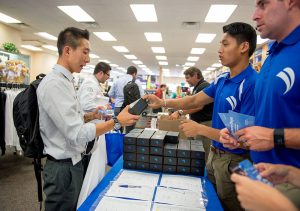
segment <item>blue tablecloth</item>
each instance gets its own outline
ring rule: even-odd
[[[96,187],[82,204],[79,208],[78,211],[82,211],[93,210],[92,206],[99,197],[100,193],[106,188],[115,177],[123,168],[123,157],[120,157],[120,158],[110,170],[107,174]],[[207,211],[222,211],[223,209],[215,191],[212,184],[210,183],[208,179],[204,178],[205,182],[203,188],[206,192],[208,200],[208,201],[207,208],[206,206]]]

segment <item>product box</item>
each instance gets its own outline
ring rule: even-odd
[[[162,156],[163,154],[163,149],[165,148],[157,147],[150,147],[150,154],[153,155],[158,155]]]
[[[197,145],[191,145],[191,158],[198,159],[205,159],[205,152],[203,146]]]
[[[192,145],[196,145],[203,146],[203,141],[201,140],[190,140],[191,144]]]
[[[163,163],[165,165],[172,165],[176,166],[177,164],[177,158],[175,157],[164,157],[163,160],[164,160]]]
[[[204,176],[204,168],[195,167],[191,167],[191,174],[194,175],[200,176]]]
[[[132,161],[136,161],[137,159],[136,153],[124,153],[123,156],[123,160]]]
[[[150,147],[144,146],[137,146],[136,152],[141,154],[145,154],[149,155],[150,149]]]
[[[177,165],[182,166],[190,166],[191,164],[191,160],[188,158],[184,158],[178,157],[177,160]]]
[[[176,166],[172,165],[163,165],[163,172],[166,173],[170,173],[175,174],[176,172]]]
[[[200,167],[204,168],[205,166],[205,160],[204,159],[198,160],[200,159],[192,159],[191,162],[191,166],[194,167]]]
[[[126,169],[136,169],[136,162],[132,161],[128,161],[124,160],[123,168],[124,167]]]
[[[162,170],[162,165],[160,164],[156,164],[150,163],[149,166],[149,170],[152,171],[161,172]]]
[[[149,155],[145,154],[136,154],[136,161],[138,162],[142,162],[149,163]]]
[[[177,151],[177,144],[165,144],[164,149],[164,156],[172,157],[176,157]]]
[[[179,132],[168,131],[165,137],[165,143],[178,144],[179,138]]]
[[[124,147],[124,149],[123,149],[125,153],[136,153],[136,149],[137,151],[136,146],[137,145],[129,145],[125,144]]]
[[[150,139],[154,133],[156,131],[150,130],[144,130],[137,138],[137,145],[142,146],[150,146]]]
[[[190,167],[186,166],[177,166],[177,173],[182,174],[190,174]]]
[[[169,131],[180,132],[180,138],[186,138],[186,137],[182,131],[180,130],[179,129],[180,122],[186,118],[183,117],[179,119],[174,120],[170,120],[169,116],[167,115],[161,115],[158,119],[157,124],[157,128],[160,130]]]
[[[191,147],[190,143],[190,140],[186,140],[180,139],[178,144],[177,151],[177,157],[186,158],[190,158],[190,151],[191,153],[190,149]]]
[[[149,170],[149,163],[139,162],[137,162],[136,165],[136,169],[143,170]]]
[[[139,133],[135,133],[129,132],[131,133],[126,134],[124,138],[124,144],[131,145],[136,145],[137,139],[137,137],[141,134]]]
[[[148,162],[155,164],[163,164],[163,157],[161,156],[156,156],[150,155],[150,161]]]
[[[144,129],[134,128],[134,129],[129,132],[131,133],[141,133],[145,130]]]
[[[167,131],[163,131],[159,130],[158,132],[157,130],[151,138],[150,144],[151,146],[162,147],[164,146],[164,140],[167,133]]]

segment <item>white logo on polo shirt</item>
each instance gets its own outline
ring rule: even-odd
[[[239,99],[241,102],[241,97],[243,92],[243,88],[245,80],[245,78],[240,85],[239,90]]]
[[[275,76],[277,76],[283,80],[286,85],[286,91],[283,93],[285,94],[289,91],[290,91],[294,84],[295,80],[295,75],[294,70],[289,67],[285,67],[287,68],[283,68],[285,69],[281,71]]]
[[[226,99],[231,106],[232,110],[234,110],[237,104],[237,102],[234,96],[230,96],[226,98]]]

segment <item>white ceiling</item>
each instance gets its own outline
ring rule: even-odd
[[[237,8],[227,22],[228,23],[240,21],[249,23],[254,26],[254,22],[250,19],[254,8],[254,0],[143,0],[40,0],[0,0],[0,12],[13,17],[29,25],[29,28],[23,28],[15,24],[8,24],[20,30],[23,41],[33,40],[49,44],[56,45],[56,41],[50,41],[33,34],[37,32],[47,32],[55,36],[66,27],[73,26],[87,29],[91,32],[98,31],[106,31],[111,33],[117,40],[116,42],[105,42],[98,38],[92,33],[90,38],[92,53],[97,54],[102,59],[108,60],[115,64],[125,68],[134,64],[120,53],[114,50],[111,46],[121,45],[125,47],[148,67],[155,72],[159,69],[159,65],[154,53],[151,51],[151,47],[165,47],[168,64],[170,65],[162,67],[170,70],[171,75],[181,74],[183,67],[176,67],[176,63],[182,65],[187,61],[187,57],[191,56],[190,49],[197,47],[206,48],[205,54],[200,55],[200,59],[196,62],[196,66],[203,70],[219,60],[217,52],[222,32],[222,26],[227,23],[204,23],[204,20],[211,4],[238,4]],[[87,25],[75,21],[61,11],[56,7],[64,5],[78,5],[96,20],[97,26],[93,27],[87,27]],[[133,3],[138,4],[143,3],[154,4],[159,22],[151,23],[142,23],[137,21],[130,7]],[[217,35],[212,43],[196,43],[195,41],[199,32],[208,33],[216,33]],[[143,32],[161,32],[162,36],[163,42],[147,42]],[[190,21],[201,22],[198,26],[190,28],[183,27],[182,23],[186,21]],[[91,59],[91,64],[96,64],[99,59]]]

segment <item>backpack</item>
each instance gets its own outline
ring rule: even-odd
[[[45,74],[39,74],[33,82],[24,90],[17,95],[14,101],[13,106],[13,119],[14,123],[19,139],[21,148],[24,152],[25,157],[33,158],[33,162],[34,166],[35,174],[38,186],[38,198],[41,207],[42,199],[42,192],[41,171],[43,170],[41,162],[41,158],[45,157],[43,153],[44,146],[42,138],[40,134],[39,121],[39,112],[36,91]]]
[[[138,85],[135,83],[135,79],[131,80],[133,81],[130,81],[124,86],[123,91],[124,97],[124,101],[122,107],[123,108],[124,108],[128,105],[137,100],[141,97]]]

